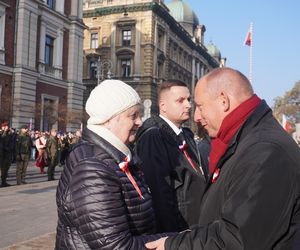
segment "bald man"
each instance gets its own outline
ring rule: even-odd
[[[273,116],[270,108],[254,94],[248,79],[238,71],[228,68],[220,68],[214,70],[199,80],[195,90],[195,102],[196,106],[194,120],[199,123],[205,128],[212,139],[209,168],[211,175],[208,189],[205,194],[202,202],[199,223],[191,231],[182,233],[176,236],[161,239],[146,245],[149,249],[167,250],[184,249],[207,250],[221,249],[238,250],[299,249],[296,241],[300,220],[300,149],[293,140],[283,129]]]
[[[160,116],[154,115],[145,121],[138,133],[136,147],[136,151],[139,157],[142,161],[141,166],[146,182],[149,186],[152,194],[153,206],[157,221],[157,228],[158,232],[173,232],[185,230],[191,226],[198,223],[199,215],[199,211],[202,195],[206,186],[207,171],[201,160],[194,140],[192,131],[182,126],[184,122],[190,118],[190,111],[191,107],[189,90],[184,82],[177,80],[169,80],[161,84],[158,94]]]

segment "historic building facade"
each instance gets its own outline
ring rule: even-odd
[[[84,34],[84,60],[83,81],[89,91],[105,78],[110,77],[123,80],[135,88],[146,102],[146,108],[152,102],[151,112],[157,112],[157,88],[162,81],[169,79],[178,79],[187,83],[192,93],[197,80],[212,69],[224,65],[224,60],[220,57],[212,56],[204,45],[205,26],[200,24],[196,15],[182,0],[174,0],[167,5],[161,0],[85,0],[83,7],[83,20],[87,28]]]
[[[85,27],[82,20],[82,0],[0,0],[0,102],[1,108],[0,119],[10,121],[10,126],[18,128],[21,124],[30,124],[33,129],[48,130],[53,127],[62,130],[73,130],[80,127],[82,119],[82,108],[84,87],[82,83],[83,33]]]

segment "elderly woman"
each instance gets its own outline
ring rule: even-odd
[[[145,242],[158,238],[158,235],[148,235],[155,233],[155,223],[150,194],[139,169],[135,158],[127,145],[134,141],[137,130],[142,124],[140,116],[140,98],[135,90],[128,85],[118,80],[105,80],[92,91],[86,103],[86,111],[90,117],[79,141],[72,149],[67,159],[57,190],[58,221],[56,243],[56,249],[138,249],[144,249]]]

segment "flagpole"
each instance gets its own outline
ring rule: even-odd
[[[251,84],[252,82],[252,54],[253,38],[253,24],[251,21],[250,28],[251,36],[251,40],[249,52],[250,53],[249,58],[250,62],[249,60],[249,80]]]

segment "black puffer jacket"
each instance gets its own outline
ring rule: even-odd
[[[155,233],[155,222],[152,207],[151,197],[145,184],[138,168],[131,163],[130,170],[143,195],[144,199],[142,200],[124,172],[122,172],[118,165],[125,156],[110,144],[87,128],[83,133],[82,139],[72,150],[69,155],[57,189],[57,193],[56,197],[58,210],[58,221],[56,241],[56,249],[132,249],[140,250],[144,248],[144,243],[161,237],[162,235],[151,236],[145,234]]]

